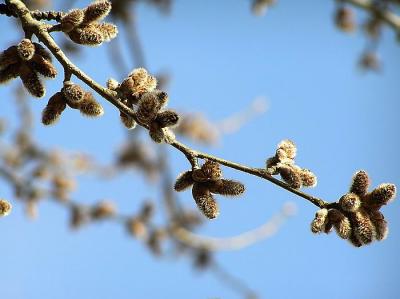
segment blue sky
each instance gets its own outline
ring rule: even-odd
[[[218,147],[195,146],[219,156],[248,165],[261,167],[281,139],[290,138],[298,145],[298,164],[313,170],[318,175],[319,185],[309,192],[330,201],[337,200],[347,189],[354,172],[362,168],[369,172],[374,186],[384,182],[390,182],[400,185],[398,152],[400,49],[392,31],[386,29],[378,51],[383,60],[383,71],[379,74],[364,74],[355,66],[366,42],[360,31],[349,36],[336,30],[332,21],[334,1],[281,1],[262,18],[251,15],[248,1],[178,1],[174,2],[171,14],[165,17],[152,7],[143,4],[138,7],[139,31],[150,72],[168,71],[173,77],[167,91],[170,95],[170,106],[187,111],[200,111],[213,120],[219,120],[246,107],[256,96],[265,96],[270,103],[267,113],[244,126],[237,134],[226,136]],[[210,273],[193,271],[189,259],[165,260],[154,258],[136,241],[129,239],[121,227],[112,223],[90,226],[76,233],[68,231],[66,211],[53,204],[44,202],[40,206],[40,217],[35,221],[26,220],[21,207],[17,202],[13,213],[0,221],[2,263],[0,269],[0,283],[3,298],[120,298],[238,298],[237,294],[223,285]],[[224,267],[243,280],[263,298],[314,298],[322,296],[326,299],[369,298],[398,298],[400,291],[397,280],[400,267],[399,253],[400,223],[398,215],[400,204],[396,201],[383,209],[390,226],[388,240],[362,248],[354,248],[334,235],[313,236],[308,229],[316,208],[307,202],[256,178],[224,168],[225,176],[241,180],[247,185],[247,191],[243,198],[233,201],[220,199],[221,213],[220,218],[204,226],[200,233],[211,236],[231,236],[258,226],[278,211],[286,201],[297,202],[298,213],[283,226],[278,235],[243,250],[218,253],[217,258]],[[112,161],[118,145],[123,141],[126,133],[119,123],[116,109],[103,101],[106,112],[99,120],[84,119],[74,111],[67,111],[58,125],[44,128],[36,119],[35,137],[48,147],[62,147],[72,151],[80,150],[94,153],[97,159],[105,163]],[[139,176],[125,175],[105,184],[92,177],[82,179],[74,197],[88,204],[104,198],[114,199],[119,207],[127,212],[136,211],[143,198],[158,198],[157,186],[147,186]],[[103,85],[110,76],[120,79],[126,74],[115,72],[108,57],[106,46],[85,49],[82,56],[72,59],[86,72]],[[22,37],[9,18],[0,17],[1,31],[0,45],[2,50]],[[15,84],[0,88],[0,117],[7,116],[15,125],[15,110],[10,98]],[[174,176],[187,169],[187,161],[176,151],[169,149]],[[38,117],[46,101],[33,99],[30,106]],[[178,195],[183,205],[194,206],[189,191]],[[48,96],[58,90],[62,77],[48,84]],[[12,200],[12,192],[0,181],[1,196]],[[77,5],[84,6],[88,1],[79,1]],[[124,49],[127,58],[130,50]]]

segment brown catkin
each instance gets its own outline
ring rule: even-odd
[[[117,214],[115,213],[117,212],[114,203],[107,201],[101,201],[94,206],[91,211],[91,217],[94,219],[98,220],[112,217]]]
[[[40,44],[36,43],[33,43],[35,48],[35,54],[42,56],[45,59],[50,62],[52,62],[52,58],[51,53]]]
[[[82,28],[77,28],[68,33],[69,36],[72,41],[78,44],[93,46],[96,46],[101,44],[104,40],[104,38],[102,34],[96,27],[91,24]]]
[[[188,171],[181,173],[177,178],[174,185],[174,189],[177,191],[182,191],[188,188],[193,185],[194,181],[192,177],[192,171]]]
[[[31,59],[35,53],[35,47],[30,39],[23,39],[17,46],[17,52],[19,56],[22,60],[27,61]]]
[[[117,36],[118,32],[117,26],[113,25],[115,24],[107,23],[96,23],[94,24],[93,24],[102,35],[104,41],[109,41]]]
[[[120,119],[123,124],[126,128],[130,130],[135,128],[136,127],[136,123],[134,119],[131,117],[126,115],[122,112],[120,112]]]
[[[11,204],[7,201],[3,199],[0,199],[0,217],[6,216],[9,215],[12,209],[12,208]]]
[[[311,231],[314,233],[319,233],[323,231],[327,222],[328,210],[326,209],[321,209],[316,212],[315,217],[311,223]]]
[[[339,203],[343,210],[346,211],[351,212],[355,212],[360,208],[361,204],[361,202],[359,196],[353,193],[347,193],[340,198]]]
[[[356,26],[353,12],[350,8],[346,7],[341,7],[336,11],[335,18],[335,23],[337,27],[341,30],[345,32],[350,32],[354,31]]]
[[[140,218],[134,217],[127,221],[126,226],[129,233],[130,234],[134,237],[141,239],[146,236],[147,232],[147,228],[145,224]]]
[[[19,57],[17,51],[17,46],[12,46],[7,49],[3,51],[0,55],[0,70],[2,70],[13,64],[15,64],[19,62]]]
[[[365,171],[361,170],[357,172],[356,172],[354,176],[353,177],[350,189],[350,192],[362,196],[366,194],[370,183],[368,174]]]
[[[287,139],[282,141],[278,144],[278,150],[281,149],[285,153],[287,158],[292,159],[296,158],[297,150],[295,143],[292,141]]]
[[[86,93],[81,86],[70,81],[65,81],[62,90],[62,92],[67,102],[73,104],[71,105],[76,105],[80,103],[84,100]]]
[[[13,79],[17,78],[20,74],[20,65],[18,64],[12,64],[5,68],[0,70],[0,84],[6,83]]]
[[[336,231],[339,236],[344,239],[348,239],[350,237],[351,231],[351,224],[348,218],[341,212],[335,209],[330,209],[328,215],[329,219],[333,224]]]
[[[49,100],[47,105],[43,111],[42,114],[42,123],[45,125],[50,125],[55,123],[60,117],[66,106],[65,100],[61,92],[58,92],[52,96]]]
[[[20,69],[20,74],[21,82],[22,80],[24,86],[32,96],[40,98],[44,96],[45,94],[45,88],[38,76],[34,71],[25,66]]]
[[[35,71],[44,76],[50,78],[55,78],[57,74],[57,70],[53,65],[53,64],[41,56],[37,54],[35,54],[32,59],[28,62],[29,66]]]
[[[138,119],[144,123],[149,123],[157,117],[157,114],[160,109],[160,106],[158,101],[156,97],[151,93],[145,93],[140,99],[138,103],[137,114]]]
[[[279,172],[283,180],[291,187],[295,189],[297,189],[301,188],[302,184],[302,182],[301,177],[299,171],[295,167],[291,165],[281,164],[279,167]]]
[[[177,124],[179,120],[179,115],[174,111],[170,110],[166,110],[157,114],[157,116],[155,120],[161,128],[173,126]]]
[[[307,169],[301,169],[299,172],[303,186],[308,187],[315,187],[317,184],[317,178],[314,173]]]
[[[111,9],[111,2],[106,0],[100,0],[94,2],[87,7],[84,11],[84,18],[83,22],[85,23],[89,23],[101,20],[102,19],[108,15]]]
[[[388,226],[387,222],[384,217],[382,213],[378,211],[371,211],[370,213],[370,217],[371,221],[375,228],[376,234],[376,239],[379,241],[386,239],[388,234]]]
[[[380,185],[370,193],[367,195],[366,200],[366,204],[372,208],[377,209],[378,209],[383,205],[385,205],[396,197],[396,185],[392,184],[385,183]]]
[[[219,212],[219,209],[217,203],[210,192],[207,188],[207,187],[200,183],[195,183],[193,186],[192,190],[192,194],[195,201],[199,209],[206,217],[210,219],[214,219],[218,216]]]
[[[90,92],[86,92],[84,99],[80,104],[79,107],[80,112],[84,115],[90,117],[98,117],[103,115],[104,114],[104,110],[102,106],[95,100],[93,96]]]
[[[61,19],[61,25],[62,31],[67,33],[71,31],[82,23],[84,17],[84,13],[83,10],[79,9],[74,9],[70,11]]]
[[[359,241],[363,244],[367,244],[371,243],[374,239],[376,235],[375,227],[373,225],[368,215],[368,214],[363,211],[359,211],[353,214],[352,215],[351,220],[354,234]]]
[[[207,185],[209,189],[212,193],[214,193],[226,196],[238,196],[244,193],[245,191],[245,186],[240,182],[232,180],[220,179],[221,180],[214,181],[207,183]]]

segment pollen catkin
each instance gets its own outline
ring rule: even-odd
[[[73,9],[64,16],[61,20],[61,25],[62,31],[67,33],[71,31],[82,23],[84,18],[84,14],[83,10],[79,9]]]
[[[13,64],[18,63],[18,59],[17,46],[12,46],[7,49],[3,51],[0,55],[0,70],[2,70]]]
[[[299,172],[303,186],[308,187],[315,187],[317,184],[317,178],[314,173],[307,169],[301,169]]]
[[[43,111],[42,114],[42,123],[45,125],[49,125],[53,124],[58,121],[63,111],[65,110],[66,106],[65,100],[61,92],[58,92],[52,96],[49,100],[47,105]]]
[[[6,216],[9,215],[12,209],[12,208],[11,204],[7,201],[3,199],[0,199],[0,217]]]
[[[6,83],[13,79],[17,78],[20,74],[19,69],[20,71],[20,65],[18,64],[12,64],[5,68],[0,70],[0,84]]]
[[[297,150],[296,146],[293,141],[287,139],[282,141],[278,144],[278,150],[280,149],[286,154],[287,158],[292,159],[296,158]]]
[[[140,218],[134,217],[127,221],[126,226],[128,231],[133,237],[141,239],[145,237],[147,233],[147,229],[146,226]]]
[[[145,93],[140,99],[138,103],[137,116],[142,122],[147,123],[148,123],[155,119],[159,110],[160,110],[160,106],[157,97],[152,93]]]
[[[351,221],[353,224],[353,230],[354,234],[359,241],[363,244],[367,244],[371,243],[374,239],[376,235],[375,227],[373,225],[369,217],[365,212],[361,211],[353,214],[352,213]]]
[[[319,233],[323,231],[325,227],[326,221],[327,223],[328,210],[326,209],[321,209],[316,212],[315,217],[311,223],[311,231],[314,233]]]
[[[177,124],[179,120],[179,115],[174,111],[170,110],[166,110],[157,114],[157,116],[155,120],[161,128],[173,126]]]
[[[50,62],[52,62],[52,57],[49,51],[42,46],[41,44],[37,43],[33,43],[35,48],[35,54],[42,56],[45,59]]]
[[[240,182],[232,180],[220,179],[221,180],[214,181],[207,184],[208,188],[209,188],[210,192],[226,196],[238,196],[244,193],[245,191],[245,186]]]
[[[356,194],[352,193],[347,193],[340,198],[339,203],[342,209],[349,212],[355,212],[360,208],[361,204],[360,198]]]
[[[335,209],[331,209],[328,214],[329,220],[333,225],[338,235],[343,239],[347,239],[350,237],[351,231],[351,224],[348,218],[341,212]]]
[[[380,185],[369,194],[366,198],[366,204],[372,208],[375,209],[379,209],[382,207],[381,206],[385,205],[394,199],[396,195],[396,185],[392,184],[385,183]]]
[[[301,188],[302,184],[302,180],[299,171],[294,167],[290,165],[284,165],[284,164],[279,167],[279,171],[282,178],[289,186],[295,189],[297,189]]]
[[[117,36],[118,32],[117,26],[113,25],[115,24],[107,23],[94,23],[93,26],[102,34],[104,42],[105,41],[109,41]]]
[[[112,78],[108,79],[106,84],[107,88],[111,90],[115,90],[117,89],[119,85],[118,81]]]
[[[57,74],[57,71],[53,64],[41,56],[37,54],[35,54],[31,60],[28,63],[33,70],[46,77],[51,78],[55,78]]]
[[[73,104],[71,105],[76,105],[80,103],[84,100],[86,93],[82,88],[82,87],[70,81],[65,81],[62,90],[62,92],[67,102]]]
[[[379,241],[386,239],[388,234],[388,226],[387,222],[384,218],[384,216],[381,212],[377,211],[372,211],[370,214],[370,219],[375,228],[376,234],[376,239]]]
[[[135,128],[136,127],[136,123],[134,119],[131,117],[126,115],[122,112],[120,112],[120,119],[123,124],[126,128],[130,130]]]
[[[353,177],[350,189],[350,192],[358,195],[361,196],[366,194],[370,183],[368,174],[365,171],[361,170],[357,172],[356,172],[354,176]]]
[[[195,201],[197,205],[200,210],[206,217],[210,219],[214,219],[218,216],[219,212],[219,209],[217,203],[210,192],[207,188],[207,187],[203,185],[200,183],[195,183],[193,186],[192,190],[192,194]]]
[[[153,141],[157,143],[161,143],[164,141],[165,137],[165,133],[164,128],[159,128],[159,126],[153,123],[151,125],[150,124],[149,135]]]
[[[35,53],[35,47],[31,41],[32,40],[27,39],[23,39],[17,46],[17,52],[19,56],[22,60],[27,61],[31,59]]]
[[[79,109],[82,114],[89,117],[98,117],[103,115],[104,114],[104,110],[102,106],[95,100],[93,96],[90,92],[86,92],[85,98],[79,106]]]
[[[182,173],[177,177],[177,178],[174,185],[174,189],[179,192],[180,191],[182,191],[188,188],[193,185],[194,181],[192,177],[192,171],[187,171]]]
[[[102,19],[108,15],[111,9],[111,2],[109,1],[100,0],[94,2],[84,9],[84,18],[83,23],[90,23],[98,21]]]
[[[94,25],[90,24],[82,28],[78,28],[68,33],[69,36],[72,41],[78,44],[93,46],[97,46],[104,42],[104,38],[102,34]]]
[[[36,97],[40,98],[44,96],[45,94],[45,88],[38,76],[35,72],[27,67],[27,66],[23,65],[20,70],[20,77],[23,84],[30,94]]]

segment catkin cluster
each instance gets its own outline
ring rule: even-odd
[[[242,183],[232,180],[227,180],[222,178],[222,172],[218,163],[208,160],[201,166],[203,167],[187,171],[181,174],[176,180],[174,187],[175,191],[182,191],[192,186],[192,195],[199,209],[207,218],[212,219],[216,218],[220,212],[216,201],[213,196],[213,194],[218,194],[226,196],[238,196],[245,192],[245,187]]]
[[[152,76],[143,68],[133,69],[126,79],[119,83],[113,79],[108,80],[107,87],[112,90],[116,91],[123,100],[124,104],[133,109],[135,108],[135,114],[138,120],[142,125],[146,125],[149,129],[150,136],[155,142],[159,143],[164,141],[168,143],[173,141],[175,137],[172,131],[167,128],[178,124],[179,115],[174,111],[165,108],[168,101],[168,93],[156,89],[157,83],[156,78]],[[134,128],[136,124],[133,118],[120,112],[121,121],[126,127],[130,129]]]
[[[278,144],[276,152],[274,156],[266,160],[266,168],[268,173],[272,175],[280,174],[281,178],[289,185],[293,188],[298,189],[302,187],[315,187],[317,183],[317,178],[311,171],[307,169],[301,168],[295,164],[295,159],[297,152],[296,146],[293,141],[289,140],[283,140]]]
[[[58,121],[63,111],[66,109],[67,105],[71,108],[79,110],[83,115],[91,117],[97,117],[103,115],[104,113],[103,107],[96,101],[91,93],[83,90],[79,85],[74,83],[70,81],[65,81],[62,89],[51,97],[42,113],[42,123],[45,125],[49,125],[53,124]]]
[[[62,31],[67,34],[72,41],[78,44],[95,46],[101,44],[105,41],[109,41],[117,36],[118,31],[116,26],[110,23],[101,23],[99,22],[109,14],[111,10],[111,2],[107,0],[100,0],[91,4],[84,9],[73,9],[62,18],[60,23]]]
[[[10,213],[12,208],[11,204],[7,201],[3,199],[0,199],[0,217],[6,216]]]
[[[41,45],[33,42],[29,39],[24,39],[17,45],[11,46],[0,54],[0,83],[4,83],[16,78],[19,77],[25,87],[32,96],[39,98],[45,96],[45,87],[41,79],[41,76],[51,78],[55,78],[57,74],[57,69],[53,66],[50,53]]]
[[[395,185],[386,183],[380,185],[372,191],[368,193],[368,188],[370,183],[368,175],[365,171],[359,171],[354,175],[349,192],[342,196],[339,201],[337,208],[329,209],[322,209],[317,212],[314,219],[311,224],[311,232],[316,233],[324,232],[329,233],[334,228],[339,236],[350,241],[354,246],[359,247],[370,243],[374,240],[380,241],[386,238],[388,231],[388,226],[383,214],[379,211],[381,207],[391,201],[396,196],[396,189]]]

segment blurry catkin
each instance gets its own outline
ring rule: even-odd
[[[161,229],[156,229],[151,232],[147,241],[147,244],[151,250],[153,254],[157,255],[161,255],[162,253],[162,243],[166,236],[166,234],[165,230]]]
[[[147,233],[147,228],[143,221],[140,218],[134,217],[130,219],[129,219],[126,224],[126,227],[128,231],[133,237],[141,239],[145,237]]]
[[[73,206],[70,211],[70,227],[73,229],[77,229],[81,227],[83,225],[88,222],[89,218],[89,215],[87,210],[82,206]]]
[[[20,70],[20,77],[23,84],[30,94],[36,97],[40,98],[44,96],[45,94],[45,88],[38,76],[34,71],[27,67],[27,66],[23,65]]]
[[[3,51],[0,55],[0,70],[2,70],[10,66],[11,65],[18,63],[19,58],[17,50],[17,46],[12,46],[7,49]]]
[[[35,48],[31,40],[27,39],[23,39],[17,46],[17,52],[20,58],[23,60],[27,61],[31,59],[35,53]]]
[[[51,78],[55,78],[57,74],[57,70],[56,69],[51,62],[50,62],[43,57],[37,54],[35,54],[32,59],[28,62],[30,66],[33,70],[46,77]]]
[[[375,52],[369,51],[367,51],[361,55],[361,57],[359,61],[359,65],[361,69],[368,71],[368,70],[375,71],[379,71],[381,68],[381,62],[378,56]]]
[[[356,26],[354,18],[354,14],[352,10],[351,9],[347,7],[342,6],[337,9],[335,16],[335,23],[337,27],[341,30],[345,32],[351,32],[355,30]]]
[[[174,111],[170,110],[166,110],[157,114],[157,116],[155,120],[158,124],[160,128],[168,127],[173,126],[177,124],[179,120],[179,115]]]
[[[114,203],[107,201],[103,201],[98,203],[93,207],[92,206],[91,215],[92,219],[99,220],[112,217],[115,216],[117,211],[115,206]]]
[[[84,18],[83,22],[85,23],[89,23],[98,21],[102,19],[108,15],[111,10],[111,2],[106,0],[100,0],[94,2],[87,7],[84,11]]]
[[[67,103],[71,103],[72,105],[76,105],[81,103],[85,97],[86,93],[82,88],[81,86],[70,81],[65,81],[62,90],[62,92],[67,102]]]
[[[66,107],[66,104],[63,96],[61,92],[58,92],[52,96],[49,100],[47,105],[43,111],[42,114],[42,123],[45,125],[50,125],[55,123],[60,117],[62,113]]]
[[[107,88],[111,90],[115,90],[117,89],[119,85],[118,81],[112,78],[108,79],[106,84]]]
[[[366,194],[370,183],[368,174],[364,171],[363,170],[356,172],[356,173],[353,177],[350,189],[350,192],[358,195],[361,196]]]
[[[319,233],[323,231],[326,223],[327,222],[328,210],[326,209],[321,209],[316,212],[314,220],[311,223],[311,231],[314,233]]]
[[[177,191],[182,191],[188,188],[193,185],[194,181],[192,177],[192,171],[187,171],[182,173],[181,173],[176,180],[175,184],[174,185],[174,189]]]
[[[243,194],[245,191],[245,186],[241,183],[237,181],[221,179],[214,182],[211,182],[207,184],[207,185],[212,193],[214,193],[227,196],[237,196]]]
[[[62,31],[67,33],[71,31],[82,23],[84,17],[84,13],[83,10],[79,9],[73,9],[64,16],[61,20],[61,25]]]
[[[7,201],[3,199],[0,199],[0,217],[6,216],[9,215],[12,209],[12,208],[11,204]]]
[[[90,92],[86,92],[84,99],[80,104],[79,107],[80,112],[84,115],[90,117],[98,117],[103,115],[104,114],[104,110],[102,106],[95,100],[93,96]]]
[[[219,212],[219,209],[217,203],[210,192],[207,188],[207,187],[203,185],[200,183],[195,183],[193,186],[192,190],[192,194],[195,201],[197,205],[200,210],[206,217],[210,219],[214,219],[218,216]]]
[[[135,128],[136,126],[136,121],[131,117],[126,115],[122,112],[120,112],[120,119],[123,124],[126,128],[130,130]]]

